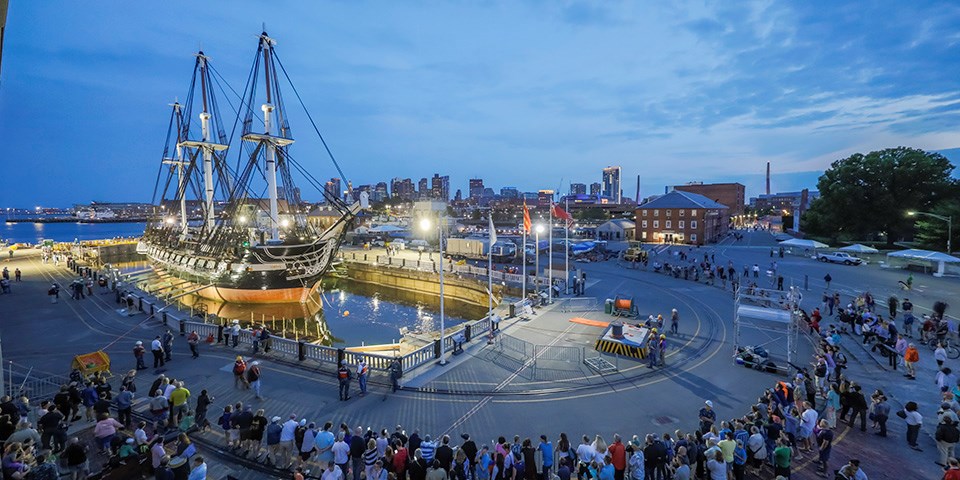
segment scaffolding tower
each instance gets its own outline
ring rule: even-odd
[[[799,312],[799,304],[803,296],[798,288],[792,286],[786,291],[753,287],[741,287],[737,289],[734,305],[734,336],[735,352],[739,352],[744,348],[762,347],[775,357],[786,358],[786,363],[792,365],[796,358],[801,318]],[[746,332],[758,332],[764,341],[745,346],[743,337]]]

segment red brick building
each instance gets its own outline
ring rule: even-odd
[[[636,212],[636,240],[653,243],[670,243],[700,245],[717,241],[728,232],[730,217],[728,207],[701,195],[679,190],[675,190],[638,206]]]
[[[745,186],[738,183],[722,183],[706,184],[697,182],[683,185],[673,186],[674,189],[701,195],[718,203],[728,207],[728,214],[731,216],[743,215],[746,203]]]

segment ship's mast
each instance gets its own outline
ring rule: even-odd
[[[272,241],[279,241],[278,197],[276,175],[276,143],[268,141],[266,147],[266,179],[268,183],[269,206],[270,212],[270,232]],[[266,92],[266,101],[261,107],[264,117],[264,135],[271,136],[271,124],[274,107],[271,103],[270,64],[269,54],[273,40],[264,33],[260,37],[264,60],[264,69]]]
[[[205,56],[202,50],[196,54],[197,60],[197,66],[201,83],[201,104],[202,110],[199,116],[201,123],[201,137],[200,141],[190,140],[185,140],[179,143],[177,147],[187,147],[200,149],[203,159],[202,172],[204,184],[204,222],[208,230],[212,230],[215,226],[214,187],[214,162],[215,152],[228,149],[228,145],[217,143],[212,139],[211,126],[211,115],[209,106],[211,94],[207,91],[210,87],[208,65],[209,57]]]
[[[180,216],[181,236],[185,238],[188,232],[188,224],[186,200],[187,177],[185,175],[185,163],[182,155],[183,149],[179,142],[181,129],[181,106],[178,101],[172,105],[174,112],[174,116],[176,120],[176,130],[178,133],[178,141],[176,147],[176,158],[172,159],[167,158],[163,160],[163,164],[169,164],[175,166],[178,174],[178,192],[180,203]]]
[[[202,148],[203,160],[203,167],[202,171],[204,179],[205,203],[204,213],[206,226],[211,230],[214,226],[214,211],[213,198],[214,194],[213,179],[213,149],[210,145],[210,114],[208,110],[207,85],[206,80],[207,58],[201,50],[197,55],[200,66],[200,72],[202,100],[202,111],[199,116],[201,122],[202,140],[206,145]]]

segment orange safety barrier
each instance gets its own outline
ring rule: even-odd
[[[94,352],[75,356],[71,367],[78,370],[85,375],[96,372],[105,372],[109,373],[110,369],[110,358],[105,352],[101,351]]]
[[[569,320],[570,322],[575,323],[591,326],[605,328],[609,325],[609,322],[589,319],[578,317],[574,317]]]

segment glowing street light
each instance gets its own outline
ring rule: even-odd
[[[952,216],[943,216],[927,212],[912,211],[908,211],[906,215],[910,216],[925,215],[947,222],[948,229],[947,240],[947,248],[946,253],[950,255],[951,249],[952,225]]]

